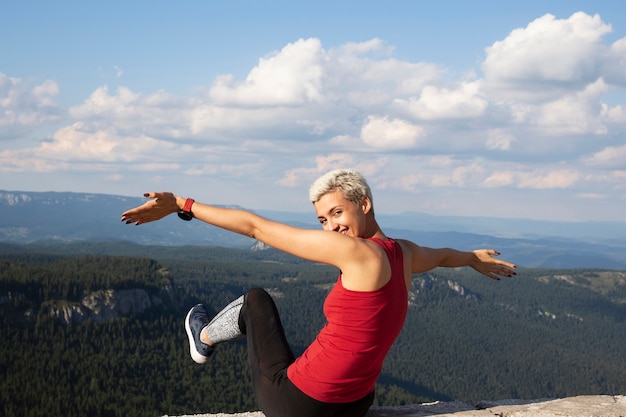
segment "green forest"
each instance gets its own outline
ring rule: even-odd
[[[0,416],[152,416],[238,412],[256,410],[247,372],[246,341],[220,345],[207,366],[196,365],[189,357],[183,320],[190,307],[199,301],[216,311],[251,287],[265,287],[274,296],[294,352],[301,353],[323,325],[322,302],[338,274],[334,268],[306,262],[272,250],[256,251],[207,247],[154,247],[112,242],[86,243],[21,245],[0,244],[0,380]],[[495,282],[468,269],[439,269],[414,276],[406,327],[388,357],[377,387],[375,405],[399,405],[438,400],[459,400],[469,402],[512,398],[525,399],[601,394],[626,394],[626,273],[621,271],[520,269],[516,278]],[[50,312],[78,310],[85,297],[101,290],[139,290],[151,300],[150,308],[104,321],[85,317],[72,321]]]

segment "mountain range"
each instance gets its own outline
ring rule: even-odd
[[[464,250],[483,248],[496,248],[508,260],[524,267],[541,268],[585,268],[626,269],[626,222],[556,222],[522,219],[436,216],[415,212],[406,212],[398,215],[377,214],[378,221],[389,236],[410,239],[421,245],[435,247],[452,247]],[[123,224],[119,220],[122,212],[143,203],[143,198],[114,195],[84,193],[4,191],[0,190],[0,242],[25,244],[38,242],[124,241],[142,244],[170,246],[174,245],[219,246],[234,248],[259,248],[254,240],[194,221],[183,222],[173,215],[160,221],[136,227]],[[313,213],[284,212],[257,209],[251,210],[262,216],[305,228],[319,228]]]

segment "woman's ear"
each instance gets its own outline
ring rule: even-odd
[[[360,207],[364,214],[366,214],[371,211],[372,205],[371,200],[366,196],[364,196],[361,201],[361,203]]]

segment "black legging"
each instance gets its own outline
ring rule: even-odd
[[[283,327],[274,301],[266,291],[260,288],[255,288],[246,293],[239,319],[239,325],[242,331],[247,337],[249,362],[255,399],[257,404],[267,417],[361,417],[366,414],[374,399],[374,391],[357,401],[349,403],[323,403],[308,396],[291,383],[287,376],[287,369],[295,359],[286,339]]]

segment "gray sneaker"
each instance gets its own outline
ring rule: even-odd
[[[202,329],[209,324],[210,321],[209,316],[205,308],[202,304],[198,304],[189,311],[185,320],[185,328],[188,336],[190,348],[190,353],[193,360],[197,363],[202,364],[206,363],[213,352],[213,347],[201,341],[200,336]]]

